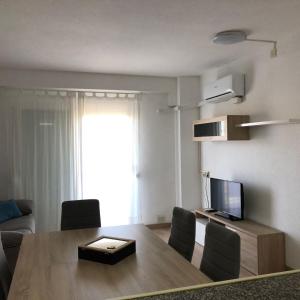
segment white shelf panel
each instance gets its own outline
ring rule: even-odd
[[[266,121],[254,122],[244,123],[236,125],[236,127],[253,127],[260,126],[275,125],[292,124],[300,124],[300,119],[287,119],[285,120],[274,120]]]

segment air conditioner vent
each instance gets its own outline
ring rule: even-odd
[[[233,74],[222,78],[205,86],[203,90],[203,102],[208,103],[214,103],[226,101],[230,100],[232,98],[239,97],[243,97],[245,93],[244,89],[245,83],[244,85],[245,78],[243,74]]]

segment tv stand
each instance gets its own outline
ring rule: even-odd
[[[222,212],[219,212],[219,211],[214,214],[217,216],[218,216],[222,217],[226,219],[228,219],[232,221],[238,221],[242,220],[234,216],[232,216],[226,213]]]
[[[195,212],[197,218],[204,218],[211,222],[215,222],[225,226],[229,229],[234,231],[240,236],[241,242],[241,266],[250,272],[256,275],[278,272],[286,270],[285,261],[285,237],[283,232],[247,219],[234,221],[219,215],[219,212],[216,213],[206,212],[202,209],[197,209]]]

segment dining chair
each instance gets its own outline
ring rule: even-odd
[[[1,234],[1,239],[3,248],[7,261],[9,269],[12,275],[14,272],[19,253],[20,248],[23,238],[23,233],[18,232],[14,231],[2,231]]]
[[[101,227],[100,211],[99,204],[99,200],[95,199],[85,199],[83,200],[78,200],[66,201],[62,203],[61,222],[61,230],[81,229],[88,228]]]
[[[8,294],[12,277],[8,266],[6,258],[4,252],[1,240],[0,238],[0,300],[4,300],[7,299]]]
[[[199,269],[214,281],[220,281],[225,280],[234,279],[239,277],[240,267],[240,238],[238,234],[221,225],[211,222],[209,222],[206,226],[205,242],[203,254],[201,264]]]
[[[178,207],[174,207],[171,228],[171,232],[168,244],[172,247],[178,252],[185,258],[189,261],[191,261],[193,254],[195,243],[195,232],[196,222],[195,215],[190,211]]]

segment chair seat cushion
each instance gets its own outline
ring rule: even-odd
[[[1,201],[0,204],[0,223],[2,223],[8,220],[15,218],[21,217],[22,215],[22,214],[15,201],[13,200],[10,200],[6,201]]]

